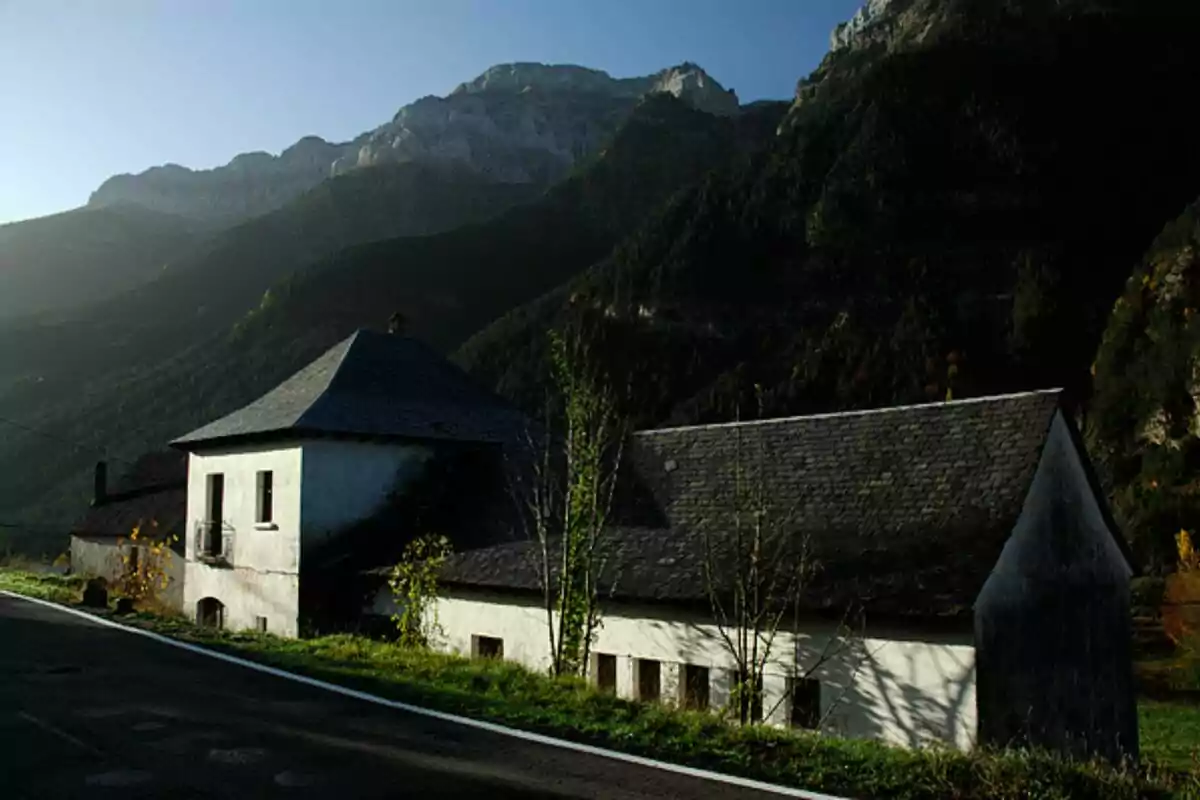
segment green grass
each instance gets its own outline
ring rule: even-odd
[[[1200,766],[1200,706],[1188,703],[1147,700],[1143,699],[1139,704],[1140,736],[1142,751],[1147,756],[1176,769],[1196,771]]]
[[[297,640],[200,628],[182,619],[139,613],[124,617],[123,621],[187,641],[404,702],[680,763],[851,797],[938,798],[1136,798],[1200,796],[1192,779],[1159,766],[1151,758],[1144,767],[1117,769],[1098,764],[1071,762],[1040,753],[979,751],[968,755],[946,749],[907,750],[879,744],[761,727],[740,728],[726,724],[715,715],[637,703],[598,693],[578,679],[552,679],[510,663],[467,659],[346,635]],[[1187,750],[1187,738],[1200,734],[1200,716],[1182,717],[1169,707],[1144,709],[1143,724],[1153,731],[1154,753],[1179,755]],[[64,590],[61,577],[0,572],[0,587],[44,596]],[[1185,761],[1176,757],[1171,763],[1184,768]]]
[[[60,603],[73,603],[78,601],[83,588],[83,579],[77,576],[65,576],[54,574],[42,574],[0,566],[0,589],[10,591],[28,596]]]

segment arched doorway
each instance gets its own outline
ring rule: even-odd
[[[197,601],[196,612],[196,619],[198,624],[219,629],[224,627],[224,614],[225,608],[223,603],[214,597],[207,597]]]

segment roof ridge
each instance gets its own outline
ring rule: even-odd
[[[1054,388],[959,399],[955,400],[832,412],[804,415],[797,415],[764,419],[655,428],[635,431],[633,436],[647,436],[691,430],[701,430],[779,424],[798,421],[837,418],[906,411],[918,409],[996,402],[1040,395],[1063,394],[1064,388]]]
[[[338,375],[346,364],[347,358],[360,338],[360,334],[366,329],[358,328],[347,337],[330,348],[322,355],[327,355],[338,348],[342,347],[342,352],[331,372],[322,389],[293,421],[292,426],[301,426],[304,419],[311,414],[321,401],[331,394]],[[284,381],[285,383],[310,368],[324,356],[320,356]],[[284,384],[281,383],[270,391],[274,391]]]

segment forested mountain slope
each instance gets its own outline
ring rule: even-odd
[[[737,116],[717,116],[694,110],[671,96],[655,95],[642,102],[610,143],[566,180],[533,202],[516,206],[489,220],[428,237],[400,238],[347,249],[256,296],[253,310],[240,316],[207,315],[220,322],[205,334],[193,327],[193,340],[175,347],[160,339],[151,343],[161,357],[105,371],[81,363],[81,391],[68,390],[70,369],[56,391],[40,392],[44,383],[27,383],[7,398],[0,394],[0,413],[21,403],[22,421],[82,447],[61,446],[33,434],[7,431],[0,450],[0,470],[15,477],[0,488],[0,505],[11,516],[47,524],[76,511],[86,492],[89,464],[102,449],[127,458],[251,400],[355,328],[383,326],[395,310],[406,314],[411,332],[447,350],[509,309],[562,282],[598,259],[672,193],[739,154],[763,146],[773,136],[787,104],[761,104]],[[177,319],[189,296],[182,292],[173,307],[143,307],[156,316],[153,331],[185,330]],[[137,314],[113,317],[114,336],[123,324],[139,329],[146,321]],[[229,261],[212,260],[211,266],[238,281]],[[262,268],[247,260],[242,269]]]
[[[1173,2],[924,2],[893,2],[888,15],[831,56],[801,87],[784,129],[771,151],[721,172],[679,197],[583,277],[513,312],[470,340],[457,355],[463,364],[530,408],[538,408],[546,385],[545,330],[570,323],[586,326],[617,385],[630,387],[629,411],[638,425],[723,421],[755,412],[758,391],[769,416],[868,407],[1059,385],[1085,396],[1091,362],[1114,300],[1150,240],[1200,189],[1200,155],[1188,126],[1174,119],[1200,77],[1200,28],[1193,5]]]
[[[134,206],[112,206],[103,208],[84,208],[34,219],[0,225],[0,320],[52,312],[62,313],[121,293],[154,278],[175,254],[197,242],[208,232],[205,227],[182,218]]]
[[[22,420],[25,407],[6,403],[40,403],[82,381],[148,365],[225,329],[260,303],[265,289],[305,265],[344,247],[391,236],[433,233],[484,218],[537,195],[538,186],[492,183],[465,169],[403,163],[364,170],[330,180],[277,211],[199,241],[183,251],[172,253],[154,279],[116,296],[65,315],[22,318],[0,326],[0,416],[8,410]],[[25,400],[6,398],[16,382],[38,381],[37,396]]]

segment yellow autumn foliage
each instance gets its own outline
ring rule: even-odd
[[[138,522],[132,529],[128,540],[119,540],[118,544],[122,546],[122,573],[115,586],[117,593],[139,603],[157,600],[159,593],[166,590],[170,583],[169,567],[174,554],[170,546],[179,539],[175,533],[167,536],[144,535],[142,521]],[[151,528],[158,529],[157,521],[151,520]],[[129,548],[123,547],[128,542]]]
[[[1178,556],[1178,571],[1185,572],[1200,571],[1200,555],[1193,546],[1189,532],[1185,529],[1181,529],[1175,536]]]

